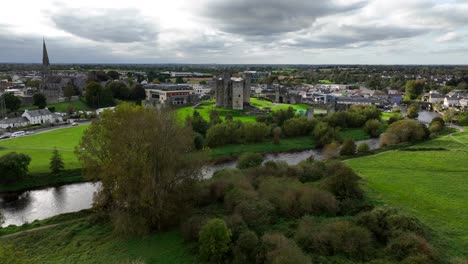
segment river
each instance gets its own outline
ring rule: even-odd
[[[37,219],[40,220],[64,213],[73,212],[89,208],[92,206],[93,194],[99,189],[100,183],[91,183],[78,183],[65,185],[58,187],[52,187],[43,189],[27,191],[8,199],[4,196],[0,198],[0,207],[3,211],[5,218],[5,222],[3,226],[14,225],[21,225],[25,223],[29,223]],[[265,155],[265,161],[284,161],[291,165],[295,165],[304,160],[312,156],[317,160],[323,159],[319,150],[307,150],[297,152],[287,153],[269,154]],[[227,168],[234,168],[237,162],[229,162],[221,164],[204,167],[203,178],[210,178],[216,170]],[[365,141],[371,149],[379,148],[378,139],[370,139],[356,142],[358,144]]]

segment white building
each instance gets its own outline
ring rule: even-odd
[[[199,95],[201,97],[210,93],[211,89],[211,87],[203,85],[198,85],[196,84],[192,86],[195,94]]]
[[[455,107],[460,105],[459,102],[459,98],[457,97],[445,97],[443,105],[448,108],[449,107]]]
[[[25,111],[22,115],[22,117],[24,117],[29,120],[30,125],[39,124],[51,123],[55,121],[54,116],[46,107],[45,109],[31,110],[25,110]]]

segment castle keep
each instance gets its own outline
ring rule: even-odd
[[[214,82],[215,88],[216,103],[216,107],[232,109],[240,110],[244,110],[244,105],[250,104],[250,78],[244,74],[243,77],[232,77],[228,74],[224,74],[224,76],[215,78]]]

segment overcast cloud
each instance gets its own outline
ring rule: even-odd
[[[168,63],[269,63],[334,64],[346,63],[393,64],[468,64],[468,27],[468,0],[339,0],[325,1],[283,0],[205,0],[191,1],[135,0],[131,1],[109,0],[58,1],[52,0],[17,0],[2,3],[3,14],[0,18],[0,62],[40,62],[42,36],[47,42],[51,63]]]

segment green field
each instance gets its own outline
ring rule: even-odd
[[[58,112],[67,112],[69,108],[69,104],[70,105],[72,106],[74,111],[86,111],[93,110],[93,108],[89,107],[86,103],[81,100],[75,100],[77,101],[64,102],[53,104],[51,104],[47,105],[48,108],[55,107],[55,111]],[[32,110],[37,109],[37,107],[35,106],[32,106],[28,107],[24,107],[19,110],[27,110],[25,109]]]
[[[78,145],[84,130],[89,126],[87,125],[79,125],[81,126],[63,128],[47,132],[16,138],[9,139],[0,141],[0,156],[12,152],[24,153],[30,156],[32,158],[29,169],[31,173],[40,173],[49,172],[49,162],[54,147],[56,146],[62,156],[65,165],[65,169],[75,169],[80,167],[80,166],[73,152],[76,145]]]
[[[468,257],[468,148],[468,132],[453,134],[454,138],[449,135],[410,147],[418,151],[389,151],[375,155],[348,160],[347,163],[366,180],[369,191],[376,200],[398,208],[417,217],[432,229],[442,253],[452,258],[461,257]],[[434,148],[444,148],[448,150],[435,151]],[[427,150],[422,148],[433,148]]]
[[[239,120],[243,122],[255,122],[255,116],[249,115],[245,115],[243,110],[237,110],[218,108],[215,107],[215,100],[203,101],[195,110],[192,106],[183,107],[177,110],[176,113],[177,118],[182,121],[188,116],[192,116],[196,109],[205,120],[209,120],[209,115],[212,110],[218,111],[221,117],[224,118],[228,115],[232,115],[234,120]],[[292,106],[296,110],[305,111],[310,107],[305,104],[296,104],[292,105],[288,104],[278,104],[267,101],[254,98],[251,98],[251,104],[256,107],[262,109],[270,109],[273,111],[277,111],[281,109],[285,110]],[[323,113],[325,111],[320,109],[315,111],[316,114]]]
[[[110,225],[106,224],[93,223],[86,214],[80,213],[59,216],[58,225],[28,233],[15,235],[11,237],[0,237],[0,242],[21,246],[21,251],[17,251],[18,255],[25,259],[27,263],[118,263],[126,264],[136,260],[145,261],[141,263],[183,263],[198,263],[197,259],[191,254],[188,246],[184,243],[179,231],[172,231],[152,234],[142,238],[127,238],[113,234]],[[48,219],[49,224],[54,224],[53,219]]]

